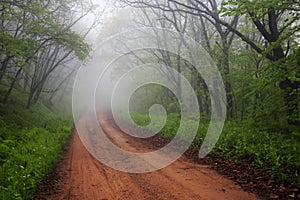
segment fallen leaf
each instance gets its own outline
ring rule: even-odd
[[[295,198],[295,194],[294,193],[287,196],[290,196],[288,197]]]
[[[278,199],[279,197],[279,195],[271,194],[270,197],[270,199]]]
[[[279,189],[279,193],[280,191],[281,193],[285,191],[287,189],[282,185],[280,185]]]

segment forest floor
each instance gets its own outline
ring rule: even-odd
[[[75,130],[72,137],[63,154],[62,158],[52,172],[47,175],[38,189],[35,195],[35,199],[86,199],[93,199],[102,200],[107,199],[118,200],[165,199],[197,199],[218,200],[222,199],[239,200],[250,200],[258,199],[256,195],[245,191],[239,186],[232,181],[220,175],[215,171],[209,168],[209,166],[197,163],[183,156],[171,165],[163,169],[151,173],[139,174],[126,173],[115,170],[103,164],[94,158],[86,149]],[[138,152],[146,152],[153,148],[153,145],[138,141],[122,132],[115,126],[112,120],[107,117],[101,117],[101,127],[114,143],[125,149],[133,149]],[[87,131],[92,130],[87,127]]]

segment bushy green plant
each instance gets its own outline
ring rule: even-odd
[[[23,130],[18,133],[25,135],[30,139],[18,144],[15,148],[11,148],[9,156],[4,161],[0,168],[1,178],[0,199],[13,199],[17,198],[22,199],[30,199],[37,185],[43,177],[51,168],[57,159],[62,147],[65,143],[69,135],[69,131],[53,133],[41,128],[34,128],[30,130]]]
[[[60,113],[56,113],[39,103],[30,109],[25,109],[16,97],[16,102],[4,105],[0,103],[0,189],[0,199],[31,199],[36,187],[46,173],[50,170],[57,159],[62,148],[70,136],[72,124],[72,118],[69,116],[65,116]]]
[[[252,161],[253,166],[270,171],[280,182],[291,182],[290,177],[299,171],[300,167],[300,159],[298,155],[300,151],[299,137],[294,137],[290,135],[286,135],[281,133],[275,133],[259,130],[255,128],[241,125],[236,122],[226,122],[222,135],[215,148],[214,153],[218,154],[226,158],[234,157],[237,162],[241,162],[245,159]]]

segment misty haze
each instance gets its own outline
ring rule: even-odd
[[[146,200],[169,199],[213,200],[300,199],[300,59],[300,5],[298,1],[278,0],[247,0],[243,1],[229,0],[146,0],[0,0],[0,199],[73,199]]]

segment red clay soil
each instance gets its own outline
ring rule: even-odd
[[[169,199],[173,200],[177,199],[210,200],[253,200],[258,199],[254,194],[244,191],[232,181],[220,175],[206,165],[199,164],[191,161],[183,157],[164,169],[154,172],[142,174],[134,174],[121,172],[108,167],[97,160],[87,151],[80,139],[77,132],[75,131],[64,153],[63,157],[54,169],[43,181],[37,191],[34,199],[51,199],[55,200],[64,199],[71,199],[86,200],[90,199],[101,200],[136,200],[148,199],[146,200]],[[141,141],[138,141],[133,138],[126,135],[117,128],[109,118],[105,117],[101,117],[101,126],[113,142],[125,149],[129,149],[138,152],[145,152],[153,148]]]

